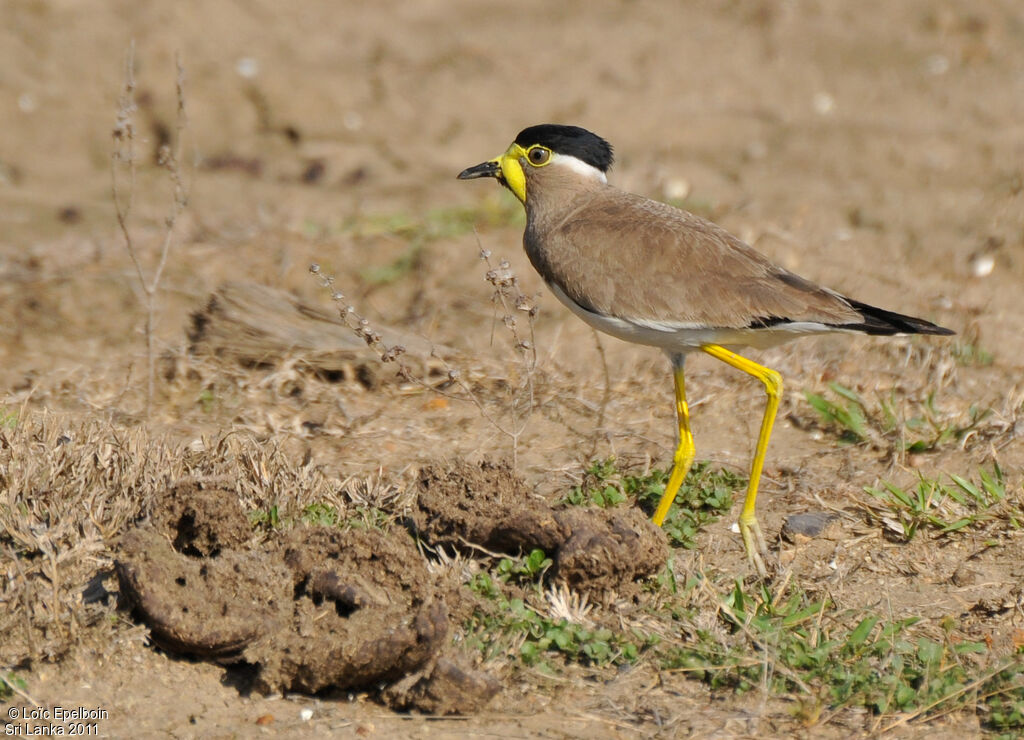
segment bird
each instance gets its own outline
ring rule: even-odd
[[[781,374],[736,352],[743,347],[761,349],[803,336],[834,332],[887,336],[913,334],[950,335],[956,332],[920,318],[900,314],[851,299],[776,265],[745,242],[714,223],[685,210],[616,188],[607,179],[614,159],[612,146],[602,137],[576,125],[540,124],[523,129],[503,154],[459,172],[458,179],[494,178],[524,205],[527,219],[522,243],[529,260],[556,298],[592,328],[629,342],[660,348],[669,357],[673,375],[678,440],[668,481],[652,519],[660,527],[694,461],[695,449],[686,394],[684,369],[687,355],[701,351],[762,382],[766,399],[743,505],[738,523],[747,557],[762,578],[767,577],[768,549],[755,513],[756,500],[766,453],[783,387]]]

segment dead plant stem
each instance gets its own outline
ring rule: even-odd
[[[147,374],[146,415],[151,416],[155,387],[156,356],[155,343],[155,331],[157,319],[157,298],[174,239],[177,220],[188,204],[188,192],[181,173],[180,161],[184,135],[188,123],[185,93],[185,72],[179,55],[175,54],[177,111],[176,118],[176,134],[173,146],[162,146],[158,156],[158,164],[167,171],[173,186],[172,200],[165,220],[156,264],[149,279],[128,223],[134,203],[137,177],[137,160],[135,148],[136,129],[135,116],[138,109],[135,99],[136,84],[134,75],[135,46],[132,40],[125,58],[124,83],[119,100],[117,119],[112,133],[113,138],[111,176],[112,197],[117,221],[127,251],[134,266],[143,297],[145,313],[144,331],[146,348]],[[124,165],[128,172],[127,194],[122,192],[123,187],[119,181],[119,171]]]

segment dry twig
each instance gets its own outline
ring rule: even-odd
[[[112,132],[111,187],[116,217],[126,248],[135,268],[146,311],[144,328],[147,362],[147,390],[146,413],[150,416],[154,395],[156,354],[154,346],[154,335],[157,307],[156,299],[173,241],[176,222],[188,203],[188,191],[183,180],[180,165],[183,135],[187,126],[187,116],[185,100],[185,72],[179,56],[175,56],[177,111],[174,147],[163,145],[159,152],[158,164],[167,171],[173,186],[172,201],[164,221],[164,228],[158,249],[157,262],[148,278],[129,226],[129,220],[134,203],[137,161],[135,148],[136,130],[135,115],[138,109],[135,99],[136,84],[134,76],[135,48],[132,41],[125,59],[124,84],[119,99],[117,119]],[[119,171],[127,169],[128,182],[126,186],[119,180]]]

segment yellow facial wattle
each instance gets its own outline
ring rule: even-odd
[[[521,202],[526,203],[526,181],[520,158],[525,157],[525,151],[520,145],[513,143],[503,155],[497,159],[500,166],[504,181]]]

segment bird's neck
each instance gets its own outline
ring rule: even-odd
[[[528,195],[525,205],[528,227],[543,230],[554,228],[591,200],[596,194],[609,188],[606,182],[595,179],[569,181],[550,178],[542,183],[530,183],[527,190]]]

